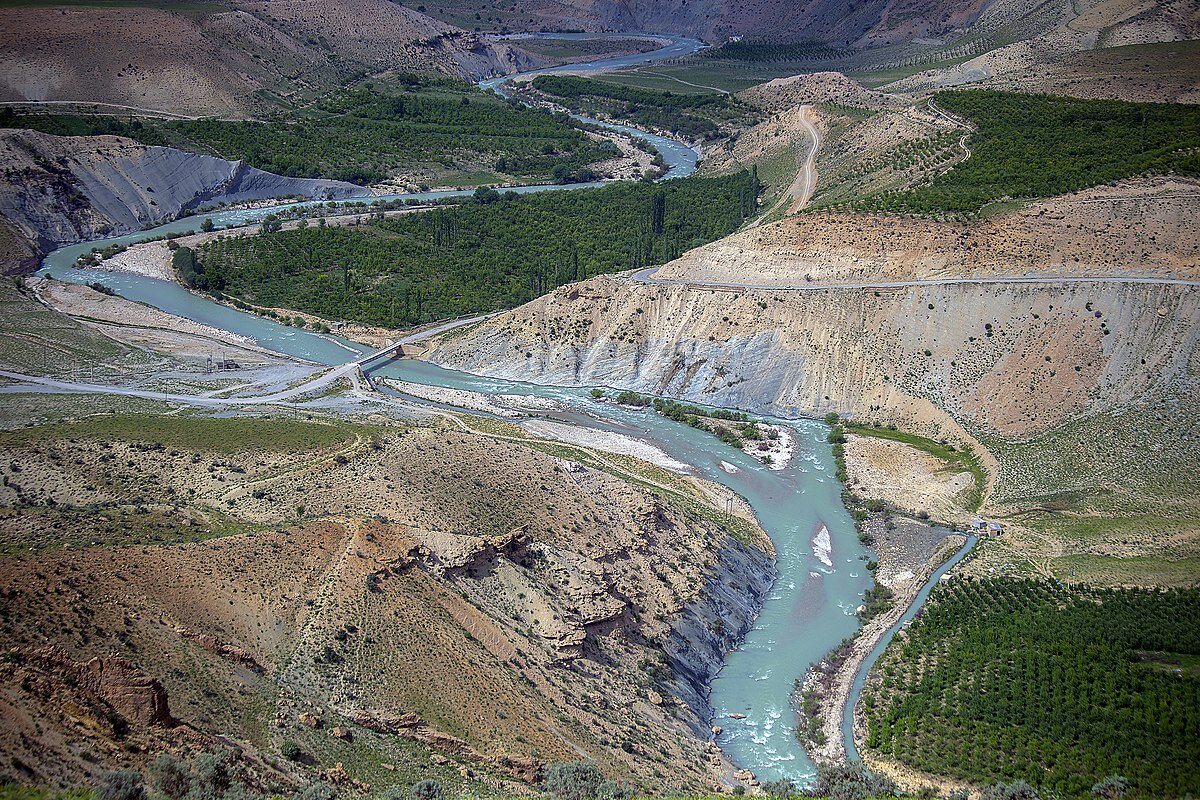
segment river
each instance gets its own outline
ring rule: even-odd
[[[508,97],[504,86],[517,78],[530,80],[544,74],[594,75],[619,69],[688,55],[704,48],[705,44],[698,40],[674,36],[646,35],[650,38],[663,41],[665,45],[652,51],[539,69],[490,78],[480,82],[478,87]],[[604,122],[572,112],[571,117],[587,124],[601,126],[652,143],[664,157],[668,170],[660,180],[686,176],[695,171],[701,155],[694,149],[680,141],[616,123]],[[581,33],[567,34],[519,34],[508,38],[528,37],[573,40],[612,38],[612,34]]]
[[[796,448],[792,461],[784,469],[770,469],[707,434],[651,413],[594,401],[585,390],[520,384],[446,370],[421,361],[401,360],[377,368],[378,374],[418,383],[492,393],[528,394],[559,399],[571,409],[560,416],[576,425],[619,431],[647,440],[704,477],[744,496],[778,549],[778,577],[756,623],[739,649],[730,654],[710,693],[717,724],[724,730],[717,741],[734,762],[767,780],[786,776],[803,782],[813,774],[813,767],[795,736],[795,714],[791,707],[793,683],[810,665],[859,627],[854,612],[871,580],[854,527],[843,506],[825,425],[811,420],[779,420],[795,430]],[[175,284],[130,274],[72,268],[77,257],[95,247],[132,242],[196,228],[197,218],[173,221],[143,232],[60,248],[45,259],[41,273],[72,282],[101,282],[123,296],[199,322],[248,337],[269,350],[326,364],[345,364],[367,349],[355,343],[290,327],[198,297]],[[695,51],[701,43],[670,38],[671,45],[649,53],[604,60],[604,69]],[[675,175],[690,174],[696,167],[695,152],[676,142],[663,153]],[[207,215],[219,226],[254,222],[279,207],[219,212]],[[433,192],[373,199],[429,199],[467,192]],[[539,186],[517,189],[523,191],[580,188],[575,186]],[[498,88],[502,78],[483,88]]]
[[[948,571],[965,558],[978,541],[978,536],[969,534],[965,543],[959,550],[936,569],[918,592],[906,610],[885,633],[868,654],[858,668],[853,679],[847,702],[843,709],[841,729],[848,759],[858,760],[859,756],[855,743],[853,734],[854,712],[869,673],[882,655],[892,638],[908,623],[913,620],[927,599],[932,589]]]

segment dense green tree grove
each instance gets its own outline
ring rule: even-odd
[[[869,722],[868,746],[919,770],[982,783],[1020,779],[1065,797],[1083,797],[1108,775],[1126,776],[1131,798],[1169,798],[1200,794],[1200,674],[1196,668],[1200,647],[1200,589],[1070,589],[1044,580],[960,580],[938,586],[906,638],[896,639],[872,675],[880,680],[862,698]]]
[[[23,114],[0,110],[0,127],[26,127],[58,135],[123,135],[148,145],[167,145],[190,151],[243,160],[257,168],[288,176],[333,178],[366,185],[413,167],[433,163],[445,169],[470,169],[501,164],[503,173],[550,180],[555,166],[577,172],[586,165],[618,154],[612,143],[593,141],[566,117],[500,99],[456,81],[408,76],[408,80],[377,87],[346,90],[290,118],[273,121],[183,120],[134,119],[100,116]]]
[[[470,313],[518,306],[563,284],[600,274],[661,263],[690,248],[726,235],[741,225],[758,189],[755,177],[745,172],[728,177],[675,179],[662,184],[616,184],[601,188],[531,194],[489,195],[460,205],[383,220],[371,217],[358,227],[312,226],[299,230],[218,239],[201,247],[190,273],[242,300],[268,306],[294,308],[330,318],[397,327]],[[654,232],[661,216],[661,233]]]
[[[553,97],[567,106],[590,113],[601,113],[628,121],[642,127],[669,131],[694,138],[714,138],[722,134],[722,127],[732,123],[753,124],[757,119],[756,112],[732,95],[716,93],[682,93],[648,89],[581,77],[551,74],[538,76],[533,82],[534,89]]]
[[[820,42],[786,43],[741,40],[728,42],[716,48],[710,48],[700,52],[699,57],[714,60],[724,60],[760,63],[787,61],[826,61],[847,58],[853,54],[852,50],[837,48]]]
[[[971,157],[916,190],[898,190],[869,198],[858,204],[860,208],[908,213],[970,213],[993,201],[1042,197],[1056,195],[1139,174],[1172,172],[1200,176],[1200,107],[1187,104],[1134,103],[1112,100],[1093,100],[981,90],[958,90],[937,93],[934,101],[942,108],[968,120],[977,127],[970,137]]]

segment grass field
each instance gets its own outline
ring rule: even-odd
[[[1194,488],[1200,480],[1200,451],[1194,446],[1200,430],[1191,395],[1183,394],[1162,399],[1151,406],[1126,408],[1073,420],[1029,439],[1014,441],[985,437],[984,443],[1002,465],[994,499],[998,504],[1020,500],[1056,512],[1132,512],[1138,509],[1152,509],[1156,516],[1171,516],[1171,509],[1195,507]]]
[[[38,302],[22,284],[12,278],[2,277],[0,281],[0,367],[22,373],[63,377],[82,373],[86,375],[108,375],[138,370],[163,361],[138,350],[123,345],[64,315],[53,312]]]
[[[22,426],[48,424],[95,415],[118,414],[164,414],[176,410],[176,406],[161,401],[107,394],[52,394],[32,392],[5,394],[0,405],[0,430],[17,428]]]
[[[530,38],[517,40],[512,43],[528,51],[550,58],[568,60],[591,60],[608,54],[620,52],[646,52],[659,48],[659,43],[646,39],[628,37],[615,36],[611,38],[579,40]]]
[[[313,422],[251,417],[214,418],[168,415],[113,415],[93,417],[79,421],[27,428],[0,433],[0,448],[20,447],[47,441],[77,438],[96,440],[113,439],[162,445],[168,447],[225,454],[265,452],[298,453],[326,448],[353,440],[356,433],[367,429],[345,424],[334,425]]]
[[[657,65],[653,67],[637,67],[605,74],[596,79],[625,86],[631,86],[659,91],[700,94],[715,93],[729,90],[722,87],[700,85],[686,80],[680,76],[673,74],[670,67],[661,67]]]
[[[948,445],[912,433],[881,427],[847,424],[844,429],[849,433],[899,442],[931,455],[945,462],[953,469],[961,469],[971,472],[974,478],[974,486],[967,500],[968,508],[978,509],[982,503],[984,491],[987,485],[987,475],[979,461],[973,453],[955,449]]]
[[[1148,407],[1133,407],[1074,420],[1026,440],[1014,441],[985,436],[980,440],[998,461],[999,471],[992,502],[1013,523],[1028,531],[1015,544],[1037,554],[1037,571],[1065,580],[1107,585],[1195,585],[1200,574],[1200,500],[1193,490],[1200,478],[1200,453],[1194,444],[1200,428],[1188,396],[1167,397]],[[986,561],[995,566],[1015,557],[1014,552],[997,552]]]

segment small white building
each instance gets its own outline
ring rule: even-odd
[[[998,536],[1003,532],[1002,524],[996,521],[992,521],[987,524],[988,535],[993,536]]]

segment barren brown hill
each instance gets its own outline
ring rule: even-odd
[[[981,0],[959,3],[936,0],[871,0],[850,4],[836,0],[797,3],[786,0],[630,0],[549,0],[533,3],[469,3],[462,0],[430,0],[424,4],[431,14],[463,26],[485,24],[486,28],[563,30],[576,29],[680,33],[719,43],[732,36],[781,41],[815,41],[874,44],[938,35],[970,24],[987,4]]]
[[[531,64],[531,57],[507,45],[490,43],[388,0],[354,0],[332,3],[304,3],[293,0],[266,0],[262,2],[238,2],[178,12],[152,7],[15,6],[0,10],[0,100],[75,101],[107,103],[187,115],[247,116],[278,105],[304,102],[315,93],[358,76],[387,69],[448,72],[470,78]]]
[[[703,282],[747,281],[759,285],[794,285],[965,277],[1084,275],[1101,276],[1131,274],[1200,279],[1200,182],[1182,178],[1142,179],[1036,202],[982,220],[953,224],[933,220],[834,212],[813,212],[742,232],[694,250],[661,268],[656,277]]]
[[[897,92],[922,93],[950,86],[977,85],[1021,91],[1056,93],[1079,97],[1168,102],[1197,102],[1200,79],[1195,40],[1200,37],[1200,9],[1187,0],[1159,0],[1150,3],[1137,0],[1092,0],[1075,6],[1075,13],[1048,16],[1043,25],[1027,28],[1022,36],[1004,32],[1009,17],[1019,16],[1025,0],[1002,0],[990,7],[977,24],[982,29],[995,27],[1002,34],[991,37],[988,51],[962,62],[905,77],[886,87]]]
[[[701,682],[719,667],[723,650],[751,618],[770,581],[771,564],[749,524],[711,510],[691,483],[651,471],[644,476],[671,482],[671,489],[641,488],[596,466],[574,464],[529,445],[500,442],[443,428],[377,428],[278,421],[102,417],[73,424],[4,434],[3,603],[0,638],[12,655],[0,688],[0,743],[23,767],[22,779],[44,785],[87,785],[101,769],[144,764],[147,746],[191,753],[220,740],[277,764],[276,784],[327,774],[341,761],[350,779],[379,788],[433,776],[449,784],[499,788],[533,781],[545,761],[587,757],[611,774],[650,783],[658,771],[677,789],[709,786],[721,772],[723,760],[712,752]],[[141,713],[150,700],[126,699],[130,686],[84,686],[70,677],[90,658],[126,659],[134,687],[161,682],[170,719]],[[288,765],[276,756],[284,741],[296,741],[311,763]],[[41,654],[49,644],[63,649],[53,660]],[[719,615],[726,623],[720,635],[708,624]]]

